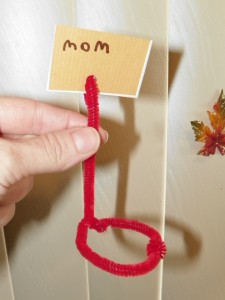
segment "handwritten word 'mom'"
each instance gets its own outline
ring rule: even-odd
[[[94,51],[97,52],[99,50],[103,51],[105,48],[105,53],[109,54],[109,44],[101,41],[97,41],[94,47]],[[63,46],[63,51],[66,51],[67,47],[70,48],[74,48],[72,49],[77,50],[77,44],[74,43],[69,40],[66,40]],[[89,52],[91,50],[91,46],[88,42],[84,42],[79,45],[79,46],[82,51]]]

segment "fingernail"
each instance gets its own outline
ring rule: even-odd
[[[109,138],[109,135],[107,131],[105,131],[105,138],[104,143],[107,143]]]
[[[100,134],[101,142],[104,144],[106,144],[108,141],[109,136],[107,131],[103,129],[100,128],[99,132]]]
[[[96,152],[99,147],[100,143],[100,138],[98,132],[93,128],[89,127],[85,127],[75,131],[72,134],[77,151],[82,154],[93,152]]]

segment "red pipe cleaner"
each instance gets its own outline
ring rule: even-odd
[[[121,218],[105,218],[99,219],[94,216],[94,202],[95,198],[94,191],[95,167],[96,159],[96,155],[94,155],[84,162],[84,217],[80,222],[78,226],[76,240],[77,247],[82,255],[89,261],[96,266],[112,274],[122,276],[134,276],[143,275],[153,270],[164,257],[166,253],[166,246],[157,230],[143,223],[133,220]],[[118,263],[100,255],[87,245],[88,229],[93,229],[100,233],[106,231],[109,226],[116,228],[133,230],[142,234],[150,238],[150,240],[146,247],[147,258],[142,262],[134,264],[124,264]],[[88,126],[95,128],[98,132],[99,128],[99,118],[98,89],[95,77],[92,75],[87,78],[85,88],[86,93],[84,96],[88,112]]]

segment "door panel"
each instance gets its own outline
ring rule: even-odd
[[[7,254],[5,242],[4,233],[3,229],[0,229],[0,293],[1,299],[12,300],[13,300],[13,292],[10,273],[9,267]]]
[[[164,207],[165,143],[167,94],[167,1],[114,1],[87,0],[89,1],[76,1],[76,23],[79,27],[116,32],[145,37],[153,39],[153,46],[139,98],[135,100],[115,97],[100,97],[102,124],[109,132],[109,143],[102,148],[99,154],[96,185],[96,213],[98,217],[112,216],[133,218],[147,223],[157,228],[163,232],[164,222]],[[134,300],[160,299],[162,265],[148,275],[137,278],[123,278],[112,276],[88,264],[89,295],[92,300],[106,299],[115,300],[130,299]],[[100,235],[93,233],[90,238],[90,244],[101,253],[120,262],[137,262],[145,260],[145,252],[146,240],[138,234],[109,230],[109,232]]]

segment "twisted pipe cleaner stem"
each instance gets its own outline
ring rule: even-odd
[[[96,155],[94,155],[87,159],[84,163],[84,218],[90,222],[94,219],[94,201],[95,197],[94,192],[95,179],[95,175]],[[84,96],[88,112],[88,126],[92,127],[98,131],[99,131],[99,122],[100,124],[99,118],[98,89],[97,83],[95,77],[91,75],[87,78],[85,86],[86,93]]]

